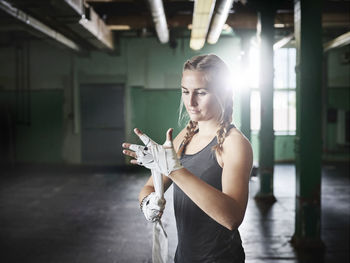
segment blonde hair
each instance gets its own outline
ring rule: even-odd
[[[201,55],[193,57],[185,62],[183,68],[183,72],[187,70],[203,72],[206,81],[210,89],[214,94],[221,109],[220,115],[218,120],[220,124],[220,126],[216,134],[218,144],[212,148],[220,154],[222,153],[224,140],[228,133],[230,125],[232,121],[233,105],[233,91],[229,79],[231,75],[229,68],[223,60],[214,54],[208,54],[206,55]],[[185,137],[178,150],[178,154],[180,157],[185,147],[190,141],[194,135],[198,130],[198,123],[191,120],[189,120]],[[179,124],[184,117],[183,110],[183,102],[181,98],[179,110]]]

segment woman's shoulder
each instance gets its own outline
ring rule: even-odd
[[[240,162],[245,159],[252,160],[252,150],[251,145],[249,141],[243,134],[240,130],[233,126],[228,132],[223,143],[223,150],[220,154],[216,154],[219,165],[223,168],[225,164],[231,163]]]
[[[240,150],[251,151],[251,146],[250,142],[240,130],[235,127],[232,127],[229,131],[224,141],[223,145],[224,153],[226,152],[231,153],[229,152],[234,151],[237,153],[237,149],[238,151]]]

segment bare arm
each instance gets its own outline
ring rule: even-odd
[[[153,179],[151,175],[148,180],[141,190],[138,197],[140,204],[142,200],[142,199],[148,195],[153,192],[155,192],[154,184],[153,183]],[[169,188],[172,182],[167,176],[163,176],[164,192]]]
[[[225,139],[224,146],[224,151],[222,154],[223,169],[222,174],[222,192],[201,180],[184,168],[173,172],[169,176],[173,182],[177,184],[192,201],[198,205],[203,211],[220,224],[231,230],[238,228],[244,217],[246,207],[248,198],[248,189],[249,177],[252,165],[252,151],[250,143],[241,135],[231,134]]]

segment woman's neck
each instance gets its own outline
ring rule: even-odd
[[[210,121],[204,121],[198,122],[198,129],[199,127],[198,135],[201,136],[212,136],[216,133],[219,128],[219,124],[217,121],[213,120],[208,120]]]

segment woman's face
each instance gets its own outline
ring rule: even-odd
[[[205,121],[213,119],[218,119],[220,112],[220,107],[215,96],[211,90],[210,90],[204,77],[205,73],[197,71],[185,70],[182,76],[181,86],[182,90],[182,99],[184,103],[186,109],[192,121]]]

